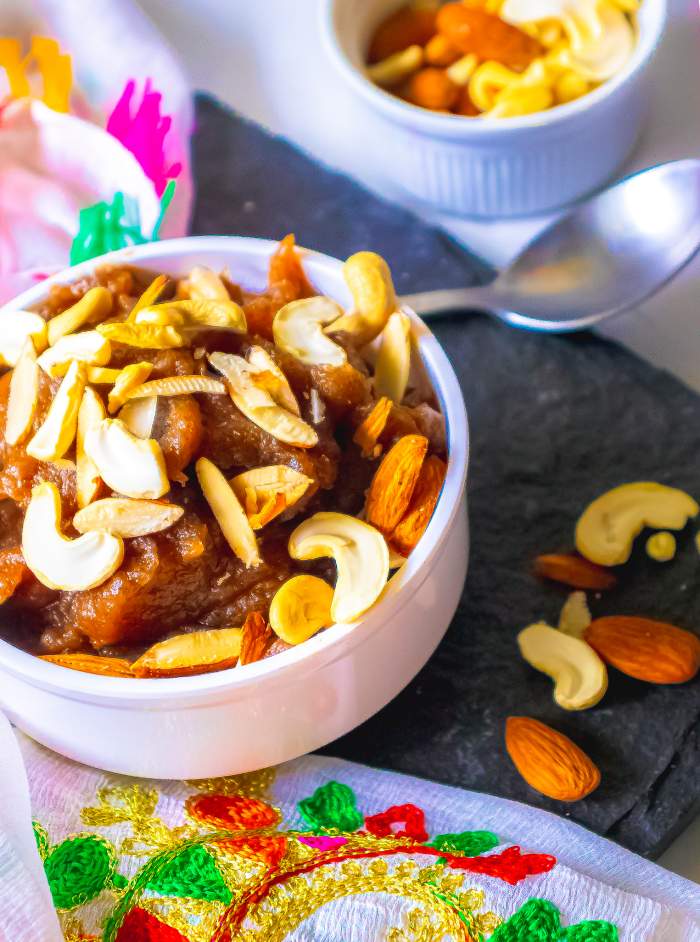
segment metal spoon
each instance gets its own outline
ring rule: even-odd
[[[405,296],[400,300],[426,318],[445,312],[485,311],[515,326],[551,332],[569,331],[588,327],[633,306],[654,294],[689,262],[700,246],[700,160],[686,159],[664,164],[639,172],[584,201],[534,239],[496,279],[486,286],[431,291]]]

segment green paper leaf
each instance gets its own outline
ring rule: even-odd
[[[427,846],[432,846],[439,850],[469,857],[477,856],[496,847],[499,843],[499,838],[494,833],[487,831],[466,831],[458,833],[449,833],[437,835]]]
[[[110,883],[116,864],[114,850],[107,841],[96,835],[71,837],[52,849],[44,861],[44,867],[56,909],[67,910],[73,909],[96,897]]]
[[[355,794],[349,786],[335,781],[331,781],[315,790],[313,795],[299,802],[298,809],[302,817],[313,831],[336,829],[340,831],[351,832],[356,830],[363,824],[364,818],[357,809]]]
[[[199,844],[186,847],[174,857],[170,857],[160,870],[149,880],[148,888],[166,896],[200,899],[211,901],[220,901],[226,904],[230,903],[232,897],[231,892],[225,883],[213,857],[205,847]]]

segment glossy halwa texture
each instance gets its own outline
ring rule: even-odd
[[[296,574],[310,573],[334,587],[337,577],[333,551],[300,560],[289,554],[290,535],[301,522],[323,511],[365,519],[366,494],[380,465],[395,444],[408,436],[419,437],[421,455],[409,472],[420,486],[405,501],[406,509],[423,522],[392,546],[392,533],[376,528],[371,538],[406,557],[426,527],[443,481],[446,453],[443,424],[419,366],[400,402],[390,403],[375,392],[369,358],[357,349],[351,333],[330,334],[348,355],[343,365],[306,364],[274,344],[272,327],[275,314],[288,303],[317,294],[305,275],[292,237],[285,238],[270,261],[268,289],[260,293],[247,292],[225,275],[200,271],[181,281],[167,279],[157,304],[215,292],[241,305],[247,324],[246,330],[188,329],[185,345],[159,350],[112,341],[110,360],[100,369],[116,371],[133,364],[149,364],[147,382],[175,376],[207,376],[220,382],[227,394],[202,392],[158,396],[151,433],[165,460],[169,491],[158,499],[172,505],[167,517],[177,521],[160,531],[124,538],[123,563],[99,585],[82,591],[57,591],[41,583],[22,555],[22,525],[34,488],[43,481],[55,485],[60,496],[63,535],[72,540],[80,537],[72,522],[79,506],[76,490],[75,441],[60,461],[41,461],[27,453],[27,443],[42,424],[62,380],[39,370],[38,398],[30,432],[22,444],[9,445],[4,437],[12,370],[0,368],[0,627],[4,638],[38,655],[61,655],[56,662],[82,670],[113,672],[84,654],[115,658],[113,674],[120,676],[152,645],[178,635],[217,629],[243,629],[228,657],[219,652],[216,663],[185,665],[181,674],[232,666],[242,648],[259,659],[288,647],[267,625],[270,604],[281,586]],[[289,384],[302,419],[318,436],[312,448],[285,443],[238,408],[226,377],[212,367],[208,356],[216,352],[246,358],[253,348],[263,348]],[[101,324],[128,322],[133,306],[158,273],[128,268],[103,268],[71,285],[53,287],[38,311],[49,323],[97,285],[108,289],[112,307]],[[218,472],[227,489],[230,485],[253,527],[260,563],[249,565],[234,551],[215,515],[215,505],[203,491],[204,471],[212,481]],[[78,520],[109,519],[109,512],[124,511],[124,498],[99,481],[91,500],[107,502]],[[88,384],[107,408],[113,375],[87,367]],[[284,496],[254,488],[259,476],[240,476],[249,470],[273,467],[272,483]],[[175,644],[177,650],[201,648],[199,635],[196,645]],[[266,383],[276,382],[270,369],[262,371]],[[427,498],[423,493],[429,478],[436,481]],[[295,618],[304,618],[303,606],[296,605]],[[168,676],[166,669],[151,675]]]

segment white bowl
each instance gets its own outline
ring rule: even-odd
[[[639,16],[639,38],[632,58],[618,75],[578,100],[550,110],[518,118],[486,120],[437,113],[411,105],[377,87],[365,77],[363,67],[370,38],[378,23],[406,0],[324,0],[323,33],[332,63],[374,114],[392,179],[414,197],[436,208],[459,215],[481,217],[528,215],[546,211],[573,201],[605,183],[630,153],[642,128],[647,109],[649,68],[662,34],[666,17],[666,0],[642,0]]]
[[[277,764],[315,749],[350,731],[388,703],[426,663],[449,625],[462,591],[469,553],[465,487],[468,456],[468,434],[465,408],[458,381],[441,347],[423,323],[410,311],[418,344],[447,421],[449,452],[448,475],[431,523],[411,557],[391,581],[382,599],[359,623],[335,625],[301,645],[262,662],[213,674],[166,679],[137,679],[101,677],[69,670],[41,660],[0,640],[0,705],[13,723],[40,742],[69,757],[106,770],[154,778],[203,778],[239,773]],[[133,264],[175,275],[185,275],[194,265],[205,264],[217,269],[228,267],[234,280],[253,290],[265,287],[268,260],[277,243],[248,238],[205,237],[173,240],[124,249],[64,271],[21,295],[0,312],[33,306],[43,298],[50,284],[72,282],[100,264]],[[338,260],[308,251],[303,264],[312,284],[344,305],[351,303]]]

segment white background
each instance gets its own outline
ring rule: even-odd
[[[391,168],[383,166],[380,136],[372,134],[369,116],[335,75],[321,47],[319,23],[324,0],[140,0],[142,4],[180,56],[195,88],[208,90],[244,114],[287,136],[326,162],[351,173],[385,195],[404,203],[408,202],[390,183]],[[650,119],[646,133],[627,171],[676,158],[700,155],[700,20],[696,0],[671,0],[671,14],[664,42],[656,60]],[[700,259],[671,286],[640,309],[620,317],[603,330],[653,362],[666,367],[700,392]],[[513,222],[472,223],[424,213],[495,265],[502,264],[543,225],[542,219]],[[662,864],[700,882],[700,822],[698,818],[661,859]]]

